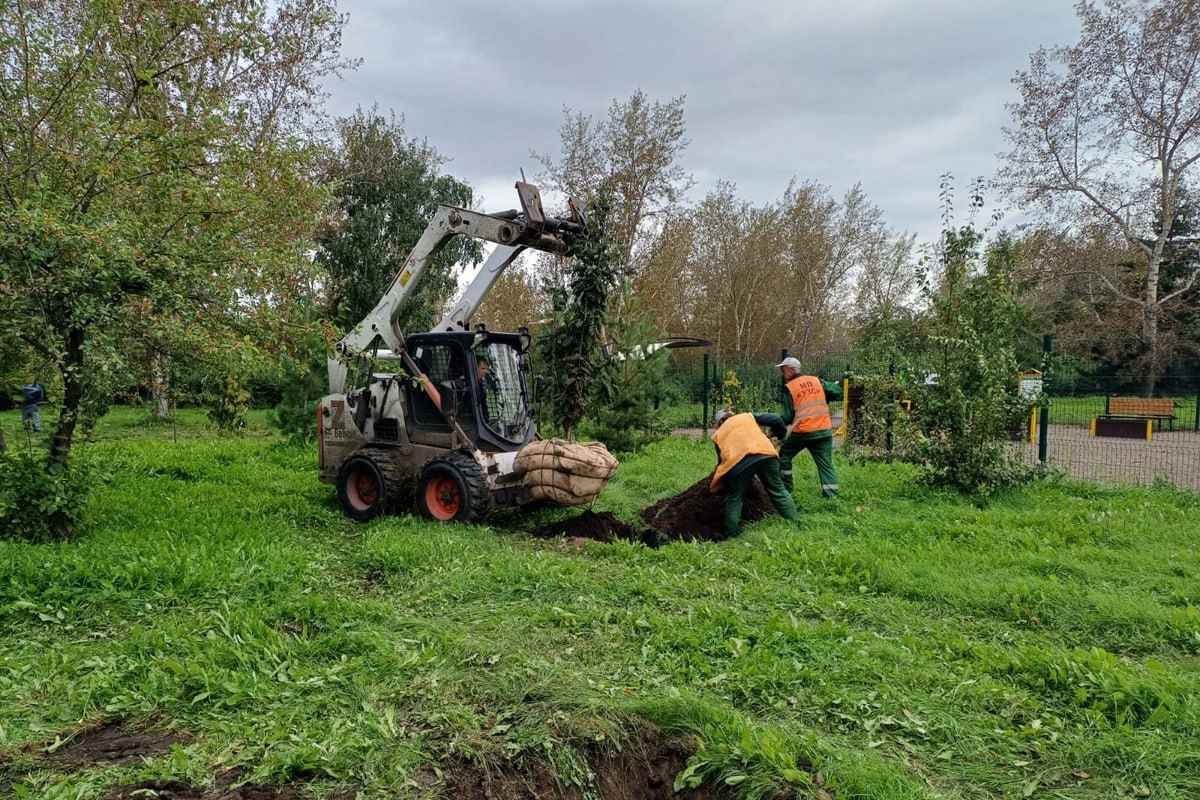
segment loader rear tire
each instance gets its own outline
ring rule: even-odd
[[[462,453],[451,453],[432,460],[423,469],[417,484],[417,506],[421,515],[431,520],[477,522],[485,518],[490,508],[490,501],[486,478],[480,465],[471,457]]]
[[[337,485],[340,504],[345,514],[356,521],[365,522],[373,519],[395,505],[396,498],[404,495],[405,474],[386,449],[375,448],[364,448],[350,457],[339,470]]]

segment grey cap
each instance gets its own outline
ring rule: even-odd
[[[734,413],[730,408],[722,408],[715,413],[714,418],[714,425],[718,426],[727,418],[733,415]]]
[[[801,370],[801,362],[797,359],[793,357],[787,357],[774,366],[778,368],[785,367],[791,367],[797,370]]]

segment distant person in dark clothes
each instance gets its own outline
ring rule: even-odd
[[[36,379],[32,382],[21,386],[22,402],[22,424],[28,430],[31,426],[33,431],[41,432],[40,409],[40,404],[46,401],[46,392],[41,383]]]
[[[748,413],[734,413],[728,409],[722,409],[713,417],[717,428],[711,438],[716,448],[718,461],[710,487],[711,492],[727,491],[724,526],[728,535],[734,535],[740,526],[745,494],[755,477],[759,478],[779,514],[788,520],[799,520],[793,499],[783,483],[780,472],[780,462],[774,446],[760,428],[760,424],[770,424],[768,418],[776,415],[755,415]]]

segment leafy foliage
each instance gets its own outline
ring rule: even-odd
[[[549,281],[545,290],[551,305],[553,318],[536,342],[538,360],[542,366],[539,376],[541,383],[540,399],[549,412],[550,422],[560,427],[569,439],[587,410],[592,382],[604,357],[600,345],[610,298],[621,278],[615,247],[609,231],[614,197],[603,187],[588,211],[587,234],[576,239],[573,253],[565,265],[565,282]]]
[[[669,429],[661,419],[658,409],[666,393],[667,352],[651,349],[655,327],[653,321],[639,309],[637,300],[626,283],[622,305],[624,310],[620,320],[610,318],[606,328],[607,343],[603,351],[608,357],[600,362],[593,383],[592,405],[587,414],[591,423],[590,433],[613,451],[631,452],[667,434]]]
[[[360,108],[354,115],[338,120],[339,142],[325,169],[325,179],[333,184],[339,211],[319,235],[316,261],[328,271],[329,285],[326,314],[341,331],[358,324],[385,294],[440,204],[469,207],[474,194],[468,185],[438,171],[445,159],[427,142],[407,138],[402,121],[380,115],[375,107],[367,112]],[[437,322],[435,315],[456,286],[453,269],[458,263],[479,260],[482,250],[480,241],[458,236],[449,242],[428,268],[403,310],[398,324],[401,330],[428,330]]]
[[[944,229],[938,248],[922,261],[916,279],[928,311],[914,318],[878,316],[867,323],[858,354],[867,374],[853,380],[870,410],[855,420],[851,436],[861,452],[883,452],[921,464],[925,482],[986,496],[1029,478],[1017,452],[1007,446],[1011,432],[1030,413],[1030,402],[1017,397],[1018,347],[1030,323],[1027,311],[1018,301],[1012,284],[1022,256],[1019,248],[1004,234],[987,243],[973,220],[984,204],[980,182],[972,186],[969,222],[961,226],[953,226],[953,178],[946,174],[941,185]],[[885,447],[890,432],[893,449]]]
[[[294,340],[290,355],[286,353],[280,358],[279,379],[281,390],[280,401],[268,416],[270,423],[292,443],[307,443],[316,437],[315,413],[317,400],[328,390],[327,379],[327,356],[329,349],[326,335],[322,335],[320,329],[304,328]]]
[[[208,418],[222,431],[240,431],[246,427],[246,415],[250,407],[251,393],[234,377],[229,377],[209,389],[206,398],[209,407]]]
[[[85,0],[40,0],[5,7],[0,14],[0,55],[6,68],[0,99],[0,140],[5,143],[0,182],[6,187],[0,207],[0,340],[18,339],[58,370],[62,407],[47,469],[54,473],[65,468],[90,386],[113,386],[97,367],[121,363],[110,355],[162,338],[180,344],[172,358],[190,360],[205,352],[219,359],[232,340],[254,326],[266,341],[309,275],[306,240],[323,198],[312,180],[314,152],[304,128],[321,96],[321,79],[343,65],[337,54],[342,21],[330,0],[284,0],[264,6],[255,0],[203,5],[183,0],[137,0],[126,4]]]
[[[97,476],[94,470],[78,460],[68,468],[48,471],[46,454],[40,451],[15,449],[6,453],[0,453],[0,537],[37,542],[66,538],[83,519],[89,493]]]

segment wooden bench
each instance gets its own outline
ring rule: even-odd
[[[1172,430],[1175,417],[1175,401],[1171,398],[1133,398],[1107,397],[1105,413],[1093,420],[1093,435],[1150,439],[1152,424],[1166,422]]]

